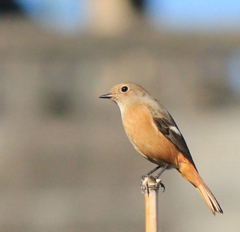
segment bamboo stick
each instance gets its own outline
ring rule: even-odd
[[[145,231],[148,232],[157,232],[158,230],[158,190],[161,183],[161,179],[155,179],[155,178],[151,176],[147,176],[143,179],[142,184],[142,191],[145,195]]]

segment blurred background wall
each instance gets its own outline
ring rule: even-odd
[[[141,158],[132,147],[125,135],[121,124],[119,110],[116,105],[109,101],[98,99],[99,95],[107,93],[113,85],[126,81],[135,82],[142,85],[156,98],[169,109],[185,137],[201,175],[218,199],[224,211],[224,215],[212,216],[194,188],[179,176],[175,170],[165,172],[162,178],[167,190],[163,193],[159,192],[159,222],[161,231],[235,231],[239,231],[240,193],[238,169],[240,144],[239,120],[240,80],[240,4],[236,1],[232,2],[226,1],[202,1],[198,3],[192,1],[108,0],[61,0],[55,1],[1,0],[0,7],[0,187],[0,232],[48,232],[144,231],[144,198],[140,191],[140,177],[155,166]]]

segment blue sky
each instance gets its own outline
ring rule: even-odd
[[[148,8],[148,13],[153,17],[155,21],[159,21],[163,25],[170,29],[175,30],[216,30],[220,31],[240,29],[240,0],[201,0],[197,1],[191,0],[147,0]]]
[[[208,32],[231,31],[236,30],[240,32],[240,0],[146,0],[148,10],[146,15],[149,16],[150,22],[154,22],[158,25],[172,31],[182,31],[199,32],[204,31]],[[85,26],[87,18],[92,16],[88,12],[89,0],[14,0],[19,2],[32,17],[42,23],[57,29],[69,32]]]

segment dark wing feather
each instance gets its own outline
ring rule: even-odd
[[[153,118],[155,124],[159,130],[167,139],[171,141],[184,156],[187,159],[193,164],[196,170],[197,170],[187,145],[184,138],[181,133],[173,118],[165,108],[161,107],[161,109],[156,112],[153,108],[150,108]],[[178,129],[176,130],[172,129],[174,128]]]

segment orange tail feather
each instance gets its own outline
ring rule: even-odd
[[[180,167],[178,170],[182,175],[185,179],[195,186],[201,196],[209,208],[211,212],[215,215],[217,213],[223,213],[223,211],[220,206],[213,194],[204,182],[199,175],[197,171],[191,163],[182,163],[181,162]]]
[[[204,182],[203,184],[202,184],[197,187],[196,188],[211,211],[215,216],[216,211],[218,213],[223,213],[223,211],[220,206],[218,202],[211,191],[210,190],[206,185]]]

